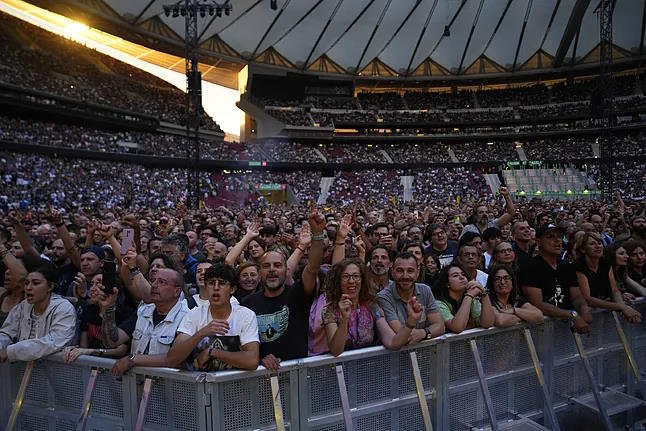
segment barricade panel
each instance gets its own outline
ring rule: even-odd
[[[124,417],[123,380],[116,379],[107,371],[100,373],[99,374],[93,396],[90,412],[91,415],[98,415],[119,421],[122,421]],[[83,384],[87,384],[87,379],[85,379]]]
[[[449,424],[450,430],[461,431],[466,431],[471,429],[475,423],[482,419],[484,414],[479,387],[474,386],[471,390],[452,395],[450,395],[445,405],[448,405]]]
[[[388,431],[392,430],[391,421],[391,411],[382,413],[366,416],[361,417],[356,420],[356,431]],[[411,427],[404,429],[411,430],[420,429]]]
[[[253,429],[275,426],[275,418],[269,374],[246,378],[242,375],[242,380],[235,380],[224,383],[217,383],[217,391],[220,402],[220,410],[224,430]],[[290,403],[291,392],[290,387],[292,373],[284,372],[278,376],[283,417],[287,429],[290,429],[291,408]]]
[[[35,363],[16,428],[21,430],[66,431],[75,427],[92,367],[100,367],[86,430],[129,430],[133,428],[141,397],[141,387],[134,383],[146,375],[154,376],[145,422],[146,430],[211,430],[226,431],[276,428],[268,371],[261,370],[252,373],[238,372],[205,375],[165,369],[138,368],[117,380],[108,371],[114,361],[103,358],[81,357],[73,364],[63,364],[59,355]],[[353,425],[357,431],[392,430],[396,431],[423,430],[424,425],[410,360],[410,347],[396,353],[373,347],[369,349],[347,352],[337,358],[327,356],[287,362],[278,376],[283,416],[287,429],[322,431],[342,431],[344,426],[335,365],[342,364]],[[487,331],[471,331],[434,340],[414,347],[434,429],[465,430],[488,425],[488,418],[468,340],[476,339],[497,419],[502,420],[518,415],[541,416],[543,400],[523,333],[525,326]],[[544,324],[531,326],[530,331],[551,388],[554,403],[560,405],[591,390],[566,320],[549,320]],[[631,373],[610,312],[595,313],[591,336],[581,336],[595,377],[601,385],[620,389],[628,384]],[[0,388],[0,428],[5,426],[26,366],[22,363],[0,364]],[[646,323],[633,325],[621,320],[640,371],[646,371]],[[637,304],[636,308],[646,315],[646,304]]]
[[[301,400],[309,403],[309,411],[311,415],[320,415],[336,411],[341,409],[341,404],[339,396],[335,372],[332,365],[323,365],[323,366],[308,368],[307,381],[308,392],[310,396],[308,400]],[[348,373],[345,373],[346,386],[348,382]]]

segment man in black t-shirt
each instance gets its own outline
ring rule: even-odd
[[[430,246],[426,247],[423,254],[431,254],[438,257],[442,268],[450,264],[453,260],[457,253],[458,248],[458,244],[456,241],[448,240],[446,231],[443,225],[439,224],[431,224],[426,231],[426,240],[430,241]]]
[[[571,319],[577,332],[584,333],[589,332],[589,324],[592,320],[592,316],[580,291],[574,270],[565,262],[560,259],[563,230],[559,227],[551,224],[537,229],[536,238],[539,248],[539,254],[529,260],[520,273],[520,282],[524,294],[531,304],[537,307],[547,316],[565,319]]]
[[[261,258],[259,271],[265,290],[246,296],[240,304],[256,312],[260,341],[260,352],[261,362],[264,367],[274,371],[279,369],[281,360],[293,359],[307,356],[307,339],[308,321],[311,298],[315,288],[316,279],[323,255],[323,245],[325,222],[323,215],[312,209],[309,219],[312,237],[312,243],[307,264],[303,271],[301,281],[286,287],[287,264],[285,255],[277,250],[268,251]]]

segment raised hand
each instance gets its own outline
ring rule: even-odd
[[[134,214],[129,214],[125,216],[124,216],[122,220],[122,223],[127,226],[133,229],[137,230],[141,229],[137,218]]]
[[[182,219],[186,219],[188,211],[185,203],[181,201],[177,203],[177,212],[180,218]]]
[[[342,219],[337,231],[337,237],[345,239],[354,226],[353,215],[348,213]]]
[[[409,326],[415,326],[420,320],[422,316],[423,311],[423,307],[417,300],[415,296],[412,296],[407,304],[407,322]]]
[[[248,226],[246,232],[245,236],[251,239],[255,238],[259,236],[259,231],[261,226],[260,222],[256,221],[255,221]]]
[[[299,236],[299,247],[306,251],[307,247],[311,244],[312,238],[312,236],[310,227],[309,223],[305,222],[303,222]]]
[[[15,209],[11,211],[10,211],[7,218],[12,225],[19,225],[23,223],[24,218],[20,210],[16,209]]]
[[[314,205],[312,205],[310,211],[308,219],[309,224],[313,235],[320,235],[326,227],[326,222],[325,218],[322,213],[319,212]]]
[[[350,314],[352,307],[352,302],[349,295],[345,294],[343,294],[338,304],[339,310],[341,314],[341,320],[346,322],[349,320]]]
[[[122,264],[129,268],[131,270],[135,268],[136,264],[136,258],[137,254],[135,249],[133,245],[126,253],[124,257],[123,255],[122,262]]]

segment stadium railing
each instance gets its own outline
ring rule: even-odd
[[[283,429],[328,431],[350,429],[370,431],[381,430],[425,430],[425,416],[436,430],[468,430],[489,426],[488,408],[493,411],[499,423],[520,418],[542,421],[550,428],[549,407],[545,402],[526,338],[528,330],[534,342],[554,412],[570,411],[580,398],[590,397],[591,389],[567,321],[547,319],[541,324],[466,331],[458,335],[450,334],[394,352],[379,346],[349,351],[336,358],[326,355],[284,362],[278,375],[261,368],[252,372],[228,371],[213,373],[188,372],[163,368],[135,368],[121,378],[114,378],[109,371],[115,360],[82,355],[74,364],[63,364],[60,354],[35,362],[15,428],[25,430],[74,430],[87,405],[87,430],[135,430],[143,393],[149,392],[147,407],[142,418],[143,429],[172,430],[222,430]],[[581,337],[587,358],[600,387],[631,393],[636,382],[610,312],[596,312],[590,336]],[[0,423],[7,424],[27,363],[13,363],[0,365]],[[631,325],[621,322],[638,368],[646,369],[646,324]],[[484,393],[473,353],[473,343],[477,348],[490,403]],[[97,377],[90,405],[83,401],[94,369]],[[646,315],[646,300],[634,305]],[[428,405],[427,416],[419,405]]]

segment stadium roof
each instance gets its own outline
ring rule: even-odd
[[[278,10],[270,10],[270,0],[230,0],[233,10],[230,16],[198,18],[204,66],[217,69],[208,80],[233,87],[237,84],[236,73],[246,64],[264,64],[289,70],[365,78],[449,79],[462,77],[517,74],[597,63],[599,58],[599,22],[595,10],[600,0],[278,0]],[[173,4],[173,0],[29,0],[32,3],[150,48],[152,57],[162,52],[181,56],[183,52],[184,18],[164,15],[163,6]],[[613,55],[616,62],[635,60],[643,56],[646,13],[646,0],[617,0],[613,20]],[[171,66],[183,69],[183,63]],[[143,55],[142,59],[156,62]]]

